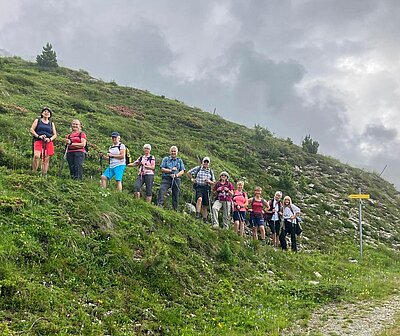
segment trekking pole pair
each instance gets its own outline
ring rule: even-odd
[[[175,179],[177,178],[176,174],[174,174],[173,178],[172,176],[171,188],[171,192],[173,188],[174,183],[176,187],[178,191],[179,192],[180,192],[180,188],[178,184],[177,184]]]

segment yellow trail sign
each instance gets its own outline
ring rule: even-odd
[[[368,194],[350,194],[348,197],[351,199],[369,199],[370,197],[370,195]]]

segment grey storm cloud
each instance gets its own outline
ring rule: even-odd
[[[400,67],[398,63],[400,26],[400,2],[392,0],[291,0],[274,1],[254,0],[195,1],[161,0],[152,1],[124,0],[51,1],[16,0],[10,3],[0,0],[0,50],[33,60],[46,42],[52,43],[61,65],[89,71],[93,76],[145,89],[174,98],[209,111],[216,109],[218,114],[230,120],[250,126],[261,124],[280,137],[290,137],[298,144],[307,133],[318,141],[322,153],[337,157],[352,164],[379,170],[385,158],[389,165],[385,175],[400,187],[399,168],[400,162],[399,143],[400,117],[397,112],[400,108]]]
[[[276,117],[289,102],[299,101],[294,86],[303,78],[305,71],[304,67],[294,61],[276,62],[257,52],[251,42],[244,42],[233,45],[224,55],[213,60],[213,65],[209,75],[204,78],[176,85],[170,88],[176,93],[180,93],[195,105],[202,106],[208,101],[207,109],[210,111],[217,107],[217,112],[226,110],[229,114],[224,116],[232,120],[243,123],[243,115],[246,115],[248,125],[261,124],[268,125],[267,121]]]
[[[379,143],[383,143],[396,141],[397,135],[398,137],[398,132],[397,130],[392,128],[388,128],[383,125],[368,125],[363,133],[363,138],[369,139],[367,140],[369,141]]]

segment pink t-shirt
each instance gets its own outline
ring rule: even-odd
[[[246,211],[246,207],[244,205],[247,203],[248,199],[246,192],[237,190],[235,190],[234,193],[233,198],[234,206],[234,210],[237,211],[237,206],[240,206],[240,210],[238,211]]]
[[[86,139],[86,134],[83,132],[76,132],[68,135],[68,139],[72,141],[72,144],[70,145],[68,145],[68,152],[85,152],[85,149],[76,147],[73,144],[76,143],[80,143],[82,142],[81,139]]]
[[[146,156],[144,155],[140,157],[135,161],[134,162],[135,165],[140,165],[138,175],[154,175],[155,163],[155,157],[151,155]]]

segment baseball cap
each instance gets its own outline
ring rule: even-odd
[[[112,131],[111,137],[116,137],[120,136],[119,132],[114,131],[113,133]]]

